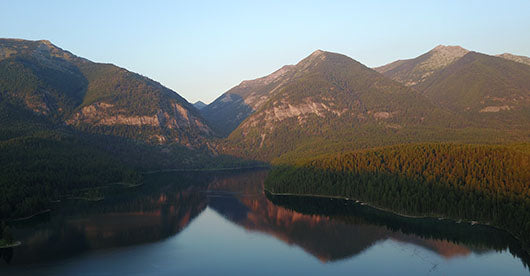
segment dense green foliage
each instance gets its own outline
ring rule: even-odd
[[[6,223],[2,221],[0,224],[0,248],[4,246],[8,246],[12,244],[14,241],[13,235],[12,235],[10,227],[5,224]]]
[[[526,144],[514,146],[493,146],[438,144],[418,144],[397,146],[346,153],[302,162],[297,166],[286,166],[275,168],[270,174],[266,182],[266,189],[273,193],[284,193],[338,196],[361,200],[382,208],[388,208],[396,212],[412,215],[449,217],[492,224],[506,229],[522,240],[526,248],[530,250],[530,169],[530,145]]]
[[[140,176],[122,163],[105,153],[86,146],[84,147],[72,137],[55,135],[51,137],[24,137],[11,139],[7,141],[0,142],[0,165],[0,217],[4,218],[28,216],[37,211],[46,209],[50,200],[59,198],[83,188],[99,186],[115,182],[130,182],[135,183],[140,181]]]

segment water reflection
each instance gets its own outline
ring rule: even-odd
[[[265,196],[262,187],[267,172],[248,172],[230,178],[214,179],[207,189],[211,192],[218,191],[214,197],[209,197],[209,206],[228,219],[247,229],[267,233],[289,244],[297,245],[324,262],[334,261],[355,256],[375,244],[388,239],[417,245],[434,252],[445,258],[451,258],[468,255],[472,252],[478,254],[486,253],[492,250],[510,250],[526,264],[528,263],[528,256],[520,247],[518,242],[505,232],[483,226],[456,223],[451,221],[440,221],[436,219],[412,219],[400,217],[349,201],[301,197],[283,197]]]
[[[157,241],[175,235],[181,231],[207,207],[207,200],[204,193],[199,192],[206,186],[203,177],[189,176],[174,178],[174,175],[162,174],[152,177],[146,184],[136,188],[114,191],[110,191],[105,200],[97,202],[75,201],[71,200],[62,203],[60,207],[49,216],[40,217],[30,222],[16,225],[15,237],[23,242],[23,245],[15,248],[6,262],[13,264],[25,264],[38,263],[71,257],[90,250],[127,246]]]
[[[433,252],[447,259],[508,249],[524,263],[528,264],[528,255],[521,250],[517,242],[506,233],[492,228],[430,219],[409,219],[396,216],[346,201],[297,197],[274,197],[263,193],[263,183],[268,171],[254,171],[206,173],[168,173],[149,176],[146,184],[140,187],[111,191],[104,201],[98,202],[71,201],[62,203],[52,214],[16,226],[15,237],[23,241],[23,246],[0,251],[4,265],[9,262],[12,266],[46,262],[68,258],[92,250],[127,246],[158,241],[178,234],[190,224],[208,206],[226,219],[250,231],[256,231],[270,235],[288,244],[298,246],[324,263],[351,258],[381,242],[389,240],[415,245]]]

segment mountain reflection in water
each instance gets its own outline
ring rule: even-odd
[[[272,236],[285,243],[299,247],[324,263],[350,258],[385,240],[391,240],[415,245],[436,253],[444,258],[453,258],[508,249],[526,265],[529,256],[521,250],[516,240],[506,233],[492,228],[432,219],[413,219],[400,217],[347,201],[296,197],[278,197],[267,195],[263,192],[263,184],[268,172],[264,170],[245,171],[206,173],[202,172],[184,173],[165,173],[148,176],[147,183],[139,187],[113,193],[100,202],[71,201],[63,202],[50,214],[41,216],[34,220],[15,225],[15,237],[23,242],[22,246],[11,249],[2,249],[0,253],[5,261],[0,267],[34,264],[69,258],[91,250],[129,246],[159,241],[178,234],[183,230],[208,207],[233,223],[250,231],[256,231]]]

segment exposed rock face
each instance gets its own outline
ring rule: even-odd
[[[112,104],[102,102],[86,106],[77,112],[66,122],[73,125],[80,124],[88,124],[98,126],[104,125],[107,126],[121,125],[136,126],[144,126],[161,127],[169,129],[183,129],[193,127],[198,128],[203,135],[212,135],[211,131],[199,118],[192,115],[183,107],[175,103],[173,105],[173,114],[160,110],[155,114],[150,116],[148,115],[141,116],[135,115],[126,115],[127,110],[115,108]]]
[[[480,110],[479,112],[498,112],[502,110],[510,110],[510,107],[506,105],[502,106],[487,106]]]
[[[430,51],[414,59],[401,60],[373,69],[391,78],[408,86],[413,86],[423,82],[430,76],[436,72],[444,68],[448,65],[462,57],[469,52],[469,51],[459,46],[449,46],[439,45]]]
[[[141,125],[157,126],[161,125],[157,115],[149,116],[128,116],[121,114],[109,115],[116,112],[112,109],[113,105],[105,103],[97,103],[83,107],[80,111],[74,114],[71,119],[67,120],[67,124],[76,124],[81,123],[95,125],[105,125],[109,126],[116,125],[120,125],[143,126]]]

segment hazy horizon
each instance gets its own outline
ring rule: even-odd
[[[416,57],[439,45],[458,45],[467,49],[493,55],[507,52],[530,57],[530,20],[525,11],[530,10],[530,1],[510,1],[501,5],[494,1],[450,1],[441,3],[410,1],[406,4],[383,1],[378,3],[320,2],[294,1],[289,3],[271,2],[260,4],[233,1],[229,3],[204,2],[200,3],[160,1],[155,4],[132,1],[73,3],[66,1],[16,1],[2,4],[9,12],[0,17],[0,37],[36,40],[45,39],[68,51],[97,62],[112,63],[151,78],[174,90],[190,102],[201,101],[209,103],[232,87],[245,80],[264,76],[287,64],[294,64],[317,49],[345,54],[370,67],[380,66],[396,60]]]

